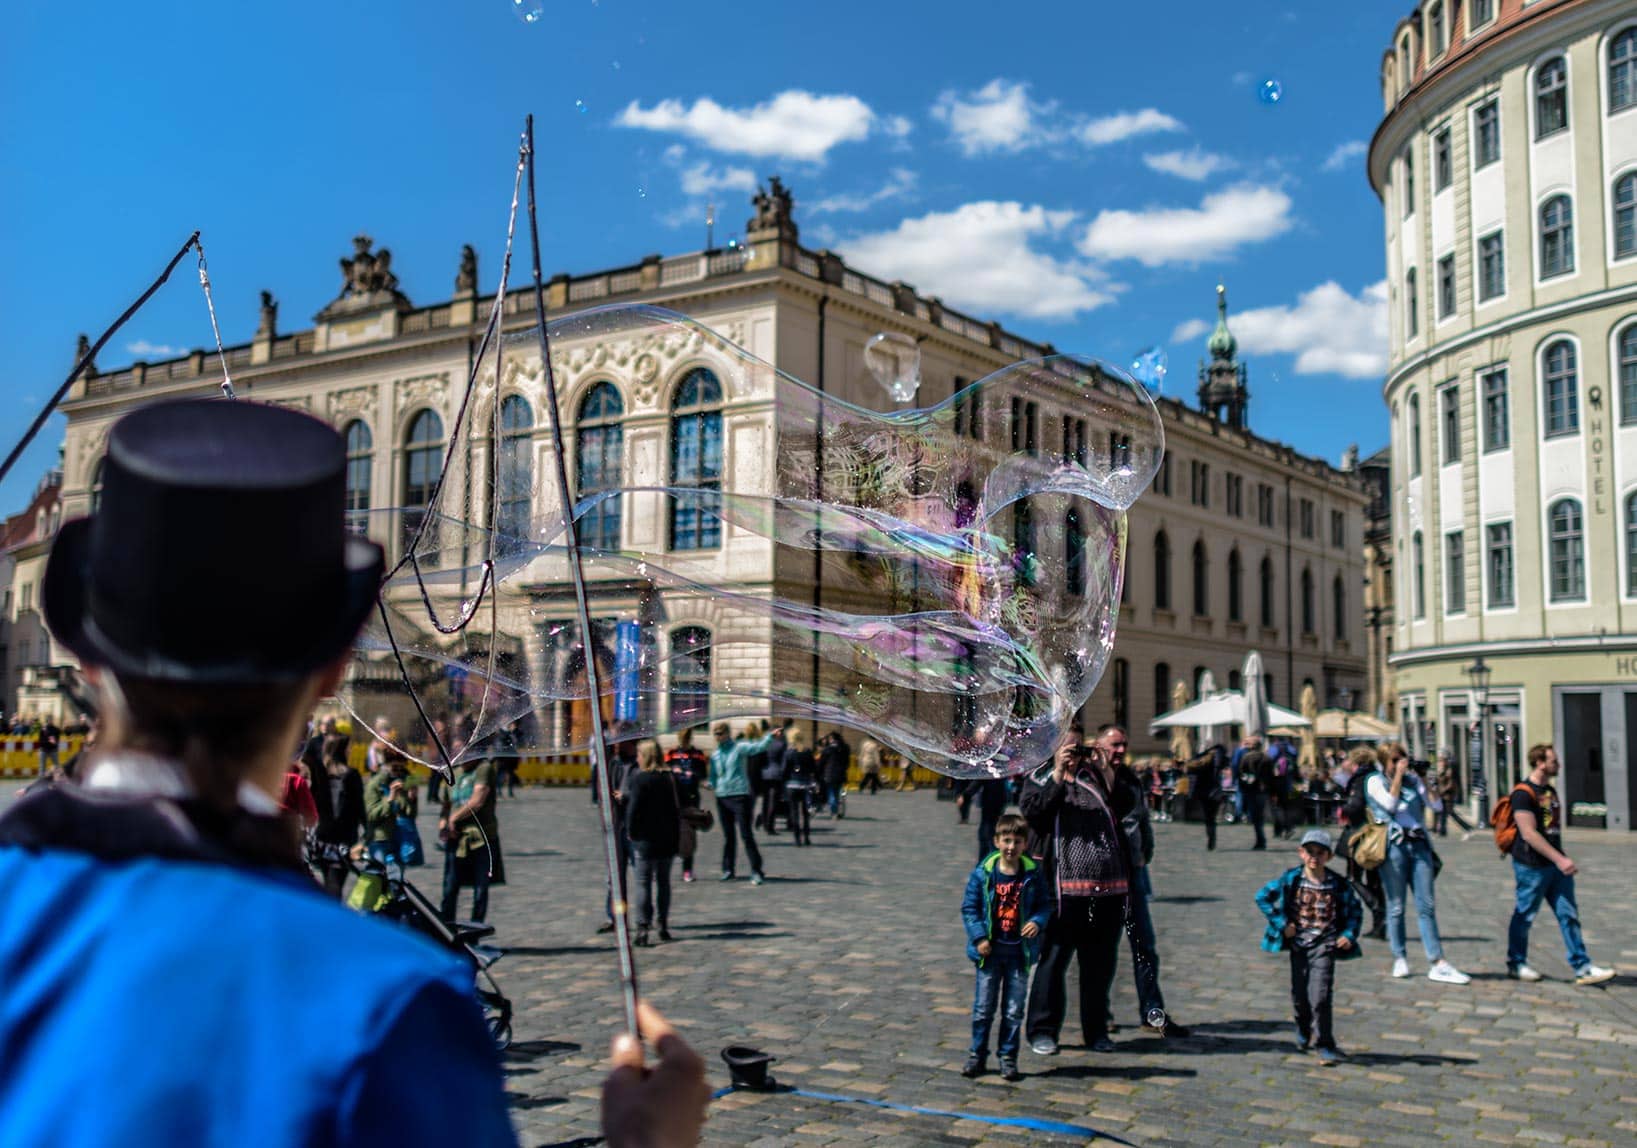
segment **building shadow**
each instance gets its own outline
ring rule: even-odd
[[[1063,1079],[1115,1079],[1138,1080],[1156,1076],[1193,1077],[1198,1075],[1197,1070],[1153,1065],[1119,1065],[1076,1064],[1057,1066],[1042,1072],[1024,1073],[1025,1079],[1032,1077]]]

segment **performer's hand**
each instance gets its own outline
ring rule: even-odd
[[[698,1144],[710,1096],[703,1060],[650,1004],[638,1003],[638,1025],[657,1050],[659,1061],[652,1069],[645,1067],[642,1045],[627,1033],[615,1038],[611,1059],[614,1067],[604,1083],[602,1098],[602,1130],[609,1148],[690,1148]]]

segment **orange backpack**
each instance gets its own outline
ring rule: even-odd
[[[1524,786],[1520,782],[1509,794],[1499,799],[1492,811],[1490,820],[1496,846],[1503,857],[1510,856],[1518,833],[1518,829],[1512,809],[1511,795]]]

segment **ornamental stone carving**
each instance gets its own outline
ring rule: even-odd
[[[445,406],[449,385],[448,371],[397,380],[395,389],[398,410],[405,411],[419,406],[428,405],[441,409]]]
[[[330,422],[340,425],[354,418],[374,419],[377,405],[377,388],[373,386],[363,386],[331,393],[327,398]]]

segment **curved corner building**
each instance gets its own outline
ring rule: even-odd
[[[1385,208],[1391,354],[1384,392],[1391,418],[1393,555],[1397,596],[1392,659],[1406,739],[1419,756],[1450,749],[1470,776],[1468,734],[1480,699],[1470,668],[1479,657],[1490,668],[1481,757],[1495,797],[1522,772],[1528,744],[1554,742],[1565,764],[1560,786],[1574,823],[1631,829],[1637,801],[1637,7],[1628,0],[1442,0],[1422,4],[1396,27],[1381,66],[1384,117],[1369,148],[1369,176]]]

